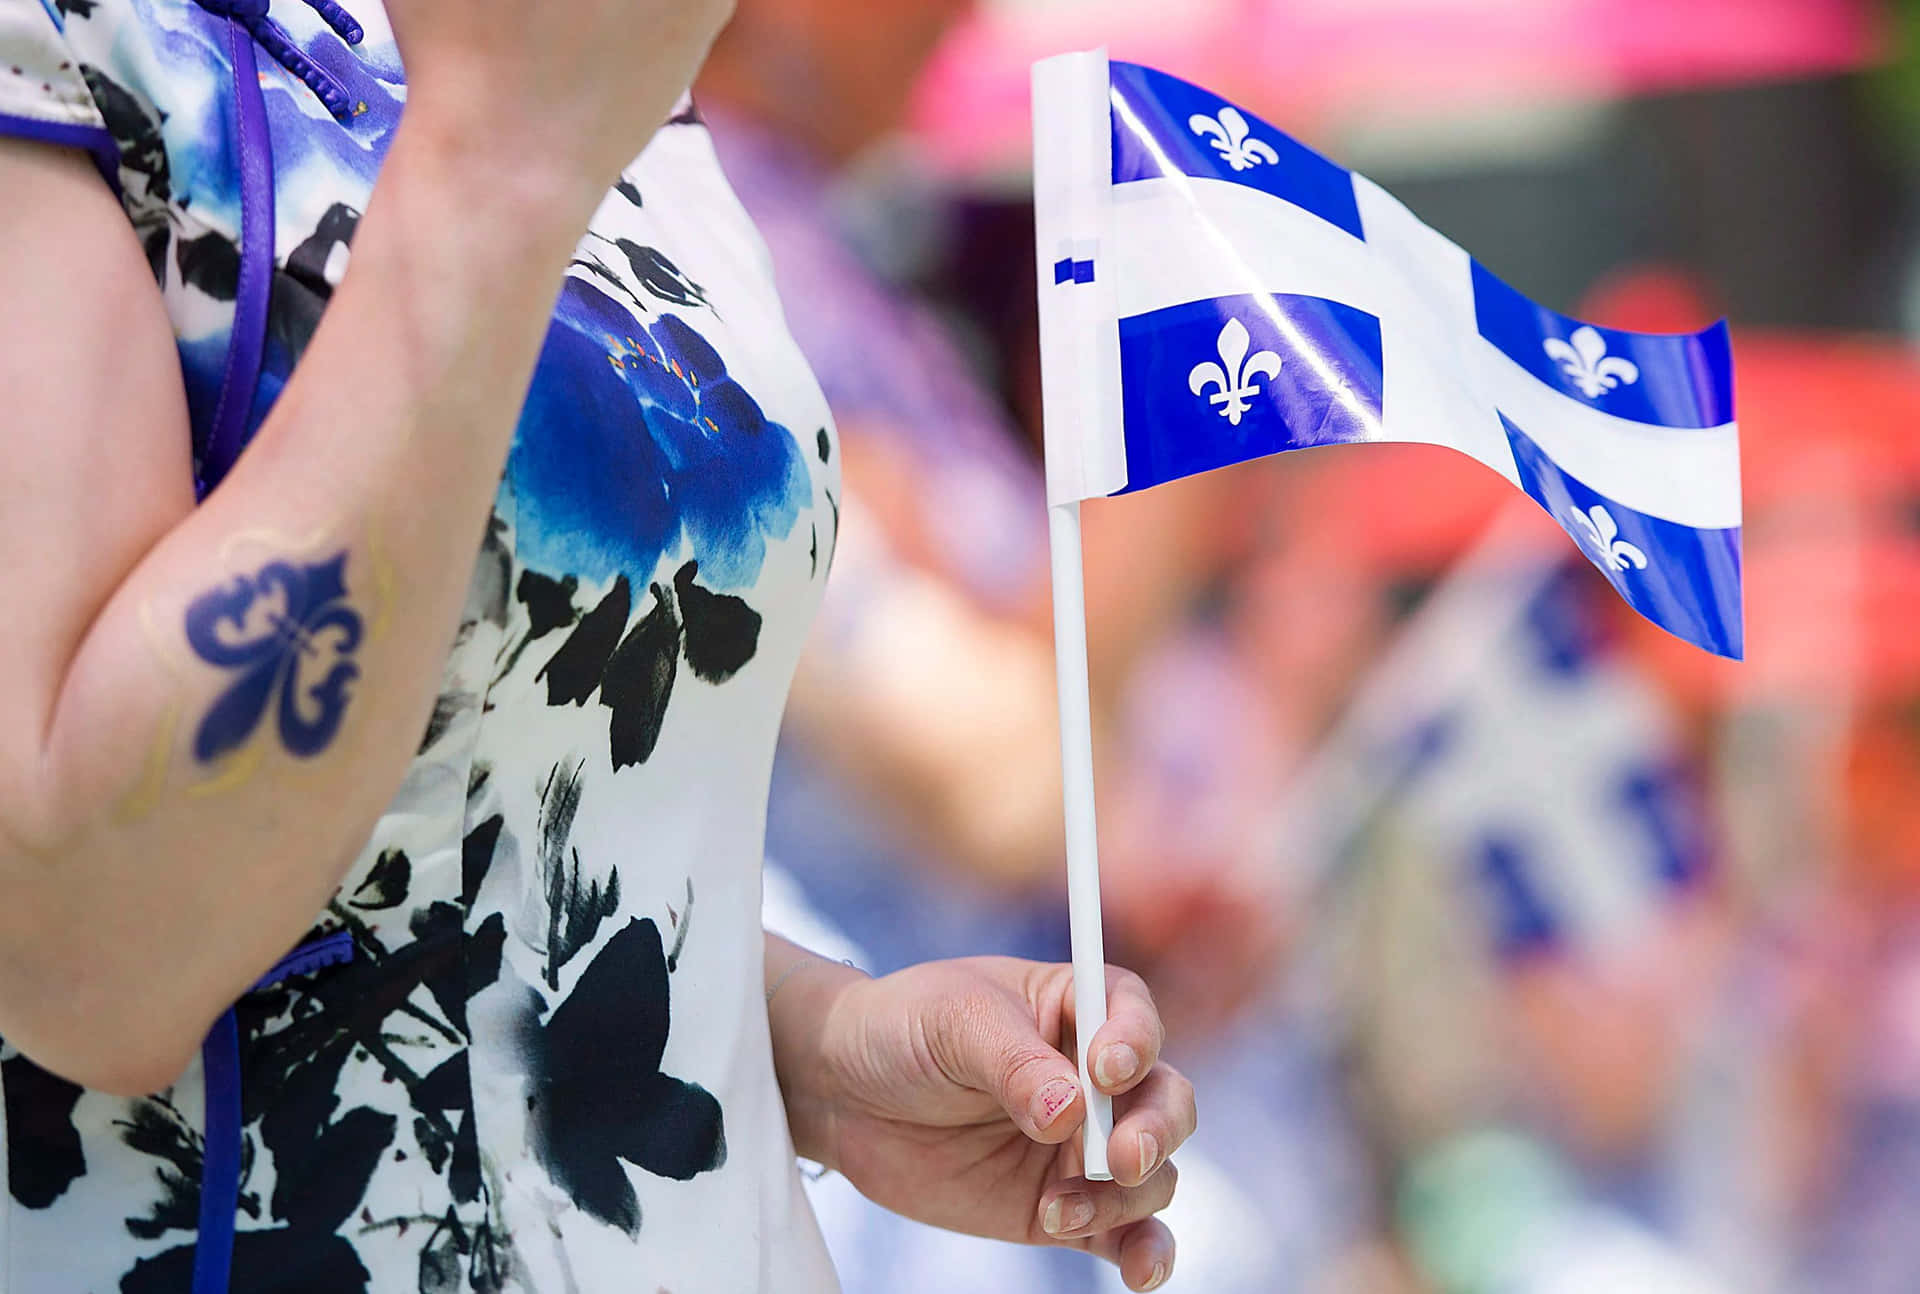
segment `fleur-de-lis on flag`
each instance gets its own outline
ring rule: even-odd
[[[1598,555],[1602,564],[1616,571],[1624,571],[1630,567],[1645,571],[1649,560],[1640,548],[1618,537],[1620,532],[1618,524],[1604,505],[1596,504],[1583,511],[1576,506],[1569,515],[1578,539],[1592,552]]]
[[[1595,398],[1623,384],[1631,385],[1639,380],[1638,366],[1626,358],[1607,355],[1607,343],[1594,327],[1583,325],[1571,334],[1570,342],[1548,337],[1543,343],[1546,353],[1559,364],[1581,392],[1589,398]]]
[[[1272,350],[1262,350],[1248,356],[1251,340],[1247,328],[1236,318],[1229,318],[1219,334],[1217,346],[1221,363],[1203,362],[1194,366],[1188,377],[1192,394],[1199,395],[1212,385],[1219,388],[1209,399],[1232,426],[1238,426],[1250,407],[1250,400],[1259,393],[1258,379],[1262,376],[1272,380],[1280,374],[1282,359]]]
[[[1214,147],[1234,171],[1245,171],[1263,163],[1276,165],[1279,157],[1270,144],[1257,138],[1249,138],[1250,128],[1243,114],[1229,104],[1220,108],[1216,116],[1197,113],[1189,117],[1189,128],[1197,135],[1211,139]]]

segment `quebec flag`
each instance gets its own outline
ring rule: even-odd
[[[1046,59],[1034,67],[1035,175],[1049,503],[1141,490],[1180,477],[1294,448],[1381,441],[1441,444],[1470,455],[1523,489],[1555,518],[1632,607],[1671,632],[1723,657],[1743,656],[1740,574],[1741,495],[1729,341],[1724,323],[1696,335],[1649,335],[1597,328],[1530,302],[1416,217],[1388,193],[1213,94],[1174,77],[1091,52]]]

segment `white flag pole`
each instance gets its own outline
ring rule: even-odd
[[[1095,804],[1080,500],[1114,493],[1126,485],[1125,445],[1120,435],[1117,315],[1110,277],[1099,264],[1110,209],[1111,155],[1108,60],[1102,50],[1054,57],[1035,64],[1033,82],[1036,243],[1039,254],[1039,311],[1056,659],[1061,737],[1066,854],[1080,1082],[1088,1111],[1083,1132],[1085,1177],[1111,1181],[1106,1145],[1113,1129],[1111,1100],[1097,1092],[1091,1080],[1090,1042],[1107,1018]]]
[[[1104,948],[1095,809],[1092,735],[1079,501],[1074,500],[1049,507],[1053,605],[1065,815],[1065,840],[1079,1072],[1087,1110],[1084,1132],[1085,1176],[1091,1180],[1112,1180],[1106,1149],[1113,1122],[1111,1098],[1098,1092],[1091,1081],[1090,1046],[1093,1035],[1107,1020]]]

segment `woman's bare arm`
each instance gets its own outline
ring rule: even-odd
[[[176,1078],[210,1021],[313,922],[393,793],[419,740],[566,259],[605,187],[668,109],[727,10],[722,0],[396,0],[392,7],[414,90],[356,238],[348,271],[298,368],[237,468],[200,508],[192,507],[185,405],[174,342],[141,250],[116,202],[79,158],[27,143],[0,143],[0,605],[10,610],[9,646],[0,675],[0,1035],[44,1066],[89,1086],[138,1093]],[[295,723],[231,700],[246,649],[277,621],[305,662]]]

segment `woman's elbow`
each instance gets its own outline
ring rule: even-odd
[[[18,948],[0,949],[0,1038],[41,1069],[85,1088],[122,1096],[143,1096],[171,1087],[188,1068],[206,1029],[185,1019],[188,1012],[154,1001],[151,985],[106,985],[80,967],[62,967],[57,959],[26,959]]]
[[[139,1097],[163,1091],[176,1083],[189,1067],[200,1040],[143,1029],[134,1032],[108,1023],[75,1018],[61,1023],[5,1020],[7,1025],[18,1025],[18,1032],[5,1034],[6,1040],[37,1067],[86,1089],[124,1097]]]

